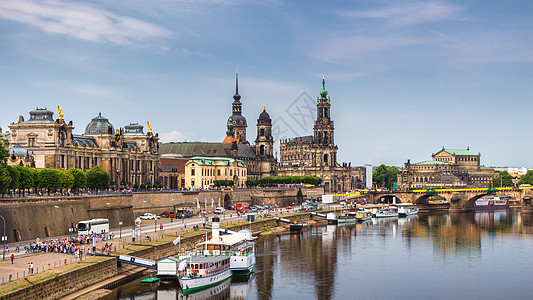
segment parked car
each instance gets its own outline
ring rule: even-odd
[[[293,208],[291,206],[287,206],[286,209],[288,210]]]
[[[217,207],[214,212],[216,214],[223,214],[225,211],[226,210],[222,207]]]
[[[257,207],[253,206],[248,209],[252,212],[257,212],[258,211]]]
[[[146,213],[142,215],[141,214],[140,219],[145,220],[155,220],[160,217],[155,215],[155,214],[150,213]]]

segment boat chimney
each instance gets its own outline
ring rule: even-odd
[[[220,241],[219,234],[220,234],[219,231],[220,225],[219,227],[220,218],[218,217],[213,217],[212,220],[212,241],[216,242]]]

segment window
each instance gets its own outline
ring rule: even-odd
[[[30,138],[28,140],[28,147],[35,147],[35,142],[36,138],[34,137]]]
[[[191,169],[191,176],[195,176],[195,169]],[[193,185],[194,185],[194,184],[193,183]]]
[[[233,170],[230,169],[230,176],[233,176]]]
[[[217,170],[217,175],[220,176],[221,174],[220,169]]]
[[[265,131],[262,127],[260,130],[260,136],[264,136],[265,135]]]
[[[59,160],[59,167],[61,168],[65,168],[65,157],[64,155],[60,155]]]

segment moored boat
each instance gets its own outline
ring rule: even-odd
[[[403,204],[398,204],[398,216],[400,217],[404,217],[410,215],[414,215],[418,214],[419,210],[419,208],[415,205],[410,203],[407,203]]]
[[[332,225],[338,224],[337,223],[337,219],[338,221],[336,214],[332,212],[333,213],[328,213],[326,216],[327,224]]]
[[[370,220],[372,217],[372,213],[370,210],[366,209],[361,209],[357,211],[355,217],[358,222],[362,222],[366,220]]]
[[[495,195],[492,199],[488,199],[482,198],[475,201],[474,206],[475,209],[504,209],[509,208],[509,203],[508,199],[502,199]]]
[[[184,295],[190,294],[195,292],[200,291],[219,284],[223,282],[231,277],[230,262],[230,257],[226,255],[214,256],[199,256],[191,255],[180,263],[180,266],[178,272],[178,280]]]
[[[398,217],[398,208],[395,206],[390,206],[388,207],[384,207],[375,212],[374,217],[379,218],[385,218]]]

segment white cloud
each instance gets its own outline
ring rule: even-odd
[[[130,45],[138,41],[168,37],[172,34],[169,30],[141,20],[125,16],[121,16],[102,8],[81,3],[58,0],[39,1],[29,0],[1,0],[0,5],[0,18],[31,25],[49,33],[66,35],[84,40],[122,45]]]
[[[396,3],[380,8],[362,11],[355,11],[339,12],[338,14],[342,16],[369,19],[383,19],[395,25],[404,26],[412,25],[421,23],[441,21],[443,20],[454,19],[458,17],[458,13],[462,11],[461,7],[438,1],[420,1],[414,2],[394,1]]]
[[[175,131],[161,133],[159,136],[161,142],[173,142],[182,141],[185,139],[185,135],[182,133],[178,131],[174,130]]]

